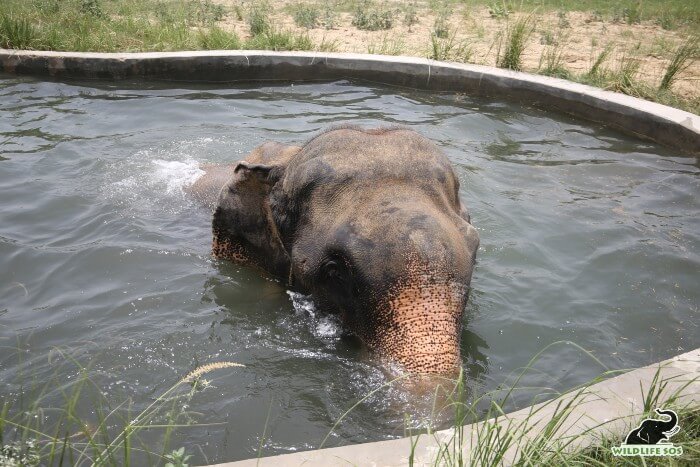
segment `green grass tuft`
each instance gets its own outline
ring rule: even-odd
[[[267,32],[271,29],[271,25],[269,17],[271,13],[272,9],[271,5],[265,0],[255,0],[250,6],[248,14],[248,23],[251,35],[255,36],[263,34]]]
[[[456,37],[456,31],[453,31],[447,39],[438,38],[436,34],[431,34],[430,38],[431,40],[430,48],[427,57],[434,60],[460,62],[469,62],[473,52],[469,44],[466,40],[458,40]]]
[[[36,48],[38,40],[38,32],[34,26],[25,18],[18,18],[3,13],[0,17],[0,47],[5,48],[28,49]]]
[[[417,7],[416,3],[414,1],[408,2],[404,5],[403,12],[403,22],[408,28],[409,32],[411,31],[411,27],[419,22]]]
[[[593,63],[590,69],[587,73],[587,76],[591,77],[595,77],[599,76],[602,70],[602,66],[614,49],[614,44],[608,43],[599,54]]]
[[[205,50],[236,50],[242,48],[242,44],[238,36],[233,32],[227,32],[218,27],[213,27],[207,30],[199,30],[199,46]]]
[[[638,97],[642,97],[643,93],[638,82],[637,83],[636,77],[639,71],[640,59],[628,52],[624,52],[618,62],[618,68],[610,77],[612,78],[606,88],[613,91],[620,92]]]
[[[314,46],[308,34],[301,33],[299,34],[284,30],[271,29],[253,37],[245,43],[245,49],[258,50],[289,51],[305,51],[314,50]]]
[[[389,30],[393,25],[393,15],[391,10],[378,6],[373,0],[361,0],[357,5],[353,14],[352,25],[361,30],[375,31],[378,30]]]
[[[697,59],[700,52],[700,36],[691,36],[682,44],[676,49],[670,62],[667,67],[660,84],[659,89],[663,90],[670,89],[678,74],[688,68]]]
[[[300,3],[293,6],[292,15],[296,25],[308,29],[314,29],[319,25],[321,14],[320,8],[316,5],[303,3]]]
[[[519,18],[507,28],[505,39],[505,47],[498,54],[497,64],[499,67],[519,71],[522,69],[522,55],[528,40],[534,29],[533,21],[533,15],[531,14]]]
[[[496,1],[489,4],[488,9],[489,15],[493,18],[499,19],[504,18],[508,18],[513,11],[512,7],[509,3],[504,0],[500,1],[500,2]]]
[[[562,56],[567,45],[568,38],[560,34],[557,38],[551,38],[551,42],[545,47],[541,54],[538,66],[538,73],[548,76],[558,77],[559,78],[568,79],[571,77],[571,73],[565,66]]]
[[[367,48],[367,52],[371,54],[388,55],[401,55],[405,49],[405,45],[402,39],[399,37],[390,38],[388,34],[384,34],[379,41],[370,43]]]
[[[450,3],[443,0],[443,1],[436,5],[436,18],[433,27],[433,33],[437,38],[444,39],[449,38],[450,32],[449,19],[453,12]]]

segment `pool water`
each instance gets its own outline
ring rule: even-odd
[[[235,460],[268,455],[318,447],[337,419],[360,398],[391,380],[390,374],[328,318],[317,314],[312,302],[251,270],[211,259],[210,213],[189,199],[182,190],[201,173],[197,164],[236,161],[265,140],[298,143],[332,123],[349,122],[366,125],[405,124],[432,139],[447,152],[461,181],[461,194],[482,240],[465,315],[461,349],[470,392],[482,394],[506,382],[538,352],[552,343],[521,381],[511,407],[526,405],[536,394],[567,390],[606,371],[648,364],[700,346],[700,253],[700,166],[698,159],[608,130],[602,126],[524,106],[452,94],[437,94],[340,81],[326,84],[244,86],[81,82],[61,83],[0,76],[0,397],[18,406],[42,394],[42,407],[61,406],[64,397],[53,381],[69,383],[81,377],[73,359],[80,363],[112,408],[137,414],[197,365],[219,361],[241,362],[246,368],[227,368],[206,375],[212,385],[186,399],[192,422],[207,425],[180,427],[172,435],[171,446],[186,446],[194,464]],[[390,386],[378,390],[341,421],[327,445],[348,444],[403,436],[406,423],[419,425],[424,415],[410,392]],[[78,400],[78,411],[87,419],[96,419],[94,402],[87,396]],[[142,433],[145,444],[162,441],[163,429]]]

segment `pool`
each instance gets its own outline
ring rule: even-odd
[[[512,406],[527,405],[536,394],[564,391],[606,371],[644,365],[699,346],[700,165],[697,158],[622,135],[598,125],[528,107],[449,93],[422,92],[342,81],[323,84],[244,86],[147,83],[48,82],[5,76],[0,83],[0,396],[18,406],[41,395],[44,408],[62,404],[61,386],[79,378],[78,361],[113,409],[137,413],[198,365],[222,360],[247,365],[208,374],[212,385],[186,400],[191,421],[207,425],[176,428],[170,444],[187,447],[194,463],[230,461],[264,455],[316,448],[348,407],[392,378],[331,320],[316,313],[311,299],[294,293],[248,269],[211,259],[210,213],[185,196],[183,189],[199,175],[198,163],[235,161],[263,141],[300,142],[330,124],[348,122],[366,125],[405,124],[439,143],[452,161],[462,184],[461,194],[482,240],[465,315],[461,351],[471,393],[487,393],[507,381],[539,351],[552,344],[522,379]],[[403,436],[407,411],[417,427],[428,415],[410,393],[386,385],[370,396],[342,420],[327,445],[348,444]],[[77,408],[87,421],[95,418],[95,406],[87,389]],[[162,429],[142,432],[143,443],[159,443]]]

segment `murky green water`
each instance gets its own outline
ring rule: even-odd
[[[698,160],[585,123],[521,106],[451,95],[435,95],[347,83],[238,88],[139,84],[55,83],[8,77],[0,79],[0,395],[5,400],[31,399],[45,381],[73,381],[79,373],[56,349],[90,365],[90,376],[114,405],[131,398],[136,413],[198,364],[231,360],[247,366],[211,374],[214,387],[195,394],[188,404],[198,422],[218,425],[177,429],[172,444],[186,445],[197,463],[256,457],[268,411],[270,415],[263,451],[266,455],[316,447],[340,415],[364,394],[388,381],[381,368],[335,327],[274,283],[262,279],[254,272],[210,259],[210,214],[187,199],[181,189],[197,175],[197,162],[230,162],[267,139],[297,143],[330,123],[407,124],[438,142],[449,155],[462,181],[462,194],[482,239],[463,334],[463,355],[473,391],[490,391],[550,342],[574,340],[613,370],[650,363],[699,346],[700,262],[700,167]],[[403,412],[412,408],[411,395],[384,388],[352,412],[335,432],[331,445],[383,439],[403,434]],[[520,385],[564,390],[598,375],[604,369],[572,345],[556,345],[546,352]],[[60,404],[62,394],[52,386],[41,404]],[[514,401],[522,405],[544,389],[522,390]],[[91,400],[80,399],[79,408],[86,418],[94,417]],[[163,431],[154,430],[143,437],[157,444]]]

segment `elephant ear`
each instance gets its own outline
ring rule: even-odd
[[[231,178],[221,189],[214,212],[212,225],[213,239],[212,253],[216,257],[233,261],[242,264],[251,264],[279,277],[285,277],[289,270],[289,257],[281,240],[277,224],[270,208],[270,194],[276,185],[284,176],[289,154],[281,154],[279,158],[275,158],[272,149],[277,148],[284,152],[288,147],[276,144],[260,155],[260,148],[266,149],[264,144],[247,158],[253,161],[262,161],[266,163],[241,162],[236,165]]]

